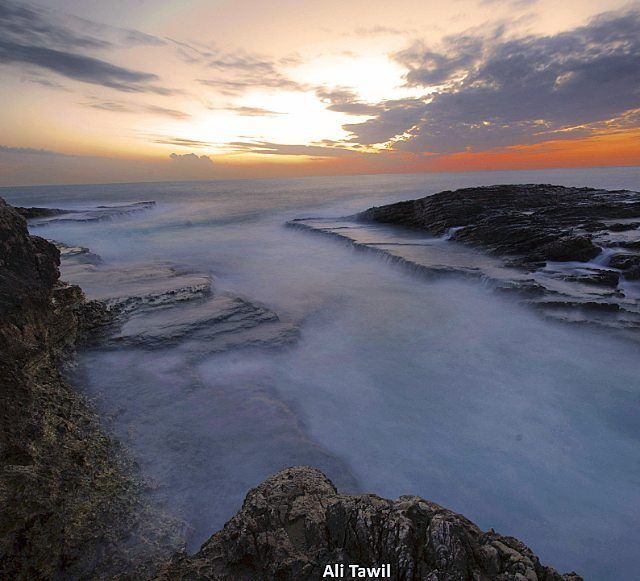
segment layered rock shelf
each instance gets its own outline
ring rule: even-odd
[[[640,194],[632,191],[614,191],[535,184],[531,185],[503,185],[446,191],[422,198],[369,209],[354,216],[330,218],[304,218],[291,221],[287,225],[336,238],[356,248],[376,253],[425,276],[452,276],[480,279],[499,291],[513,295],[548,318],[574,324],[587,324],[621,332],[627,339],[640,340]]]

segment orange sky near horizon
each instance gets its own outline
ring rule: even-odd
[[[193,0],[140,3],[115,0],[108,5],[70,0],[51,0],[46,5],[10,0],[0,8],[0,127],[0,185],[271,177],[369,173],[466,171],[640,165],[640,44],[636,25],[640,25],[640,3],[621,0],[569,0],[560,5],[550,0],[455,0],[451,2],[407,0],[391,3],[376,0],[324,1]]]

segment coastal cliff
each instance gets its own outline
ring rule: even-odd
[[[25,219],[0,199],[0,504],[0,579],[51,579],[112,578],[116,574],[151,573],[156,562],[175,546],[174,531],[169,520],[163,520],[146,506],[142,499],[143,484],[134,475],[129,461],[100,429],[98,419],[84,398],[67,383],[60,371],[60,365],[72,358],[75,344],[110,321],[110,315],[100,303],[87,301],[79,287],[59,281],[59,250],[41,237],[29,235]]]
[[[393,580],[500,580],[579,581],[577,574],[561,575],[541,562],[520,540],[481,530],[465,518],[428,501],[413,496],[391,501],[372,495],[344,495],[317,469],[303,467],[284,470],[249,492],[241,510],[193,556],[178,552],[168,559],[180,542],[178,525],[144,502],[144,484],[123,452],[106,436],[89,404],[64,379],[59,366],[73,358],[74,347],[86,337],[98,334],[113,318],[101,303],[86,300],[80,288],[60,282],[58,249],[44,239],[29,235],[24,218],[0,199],[0,406],[3,414],[0,429],[0,503],[4,507],[0,519],[0,577],[10,579],[133,579],[300,580],[321,578],[327,564],[390,565]]]

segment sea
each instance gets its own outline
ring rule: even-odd
[[[94,402],[105,425],[133,457],[151,486],[152,499],[188,524],[188,549],[195,550],[239,509],[248,490],[282,468],[301,464],[320,467],[341,491],[374,493],[392,499],[404,494],[419,495],[462,514],[480,526],[522,539],[545,563],[563,572],[574,570],[592,580],[636,579],[640,528],[640,343],[600,329],[552,321],[480,280],[444,276],[427,278],[373,253],[365,253],[336,239],[285,226],[296,218],[349,216],[373,206],[463,187],[507,183],[538,183],[640,190],[640,167],[557,170],[323,177],[282,179],[22,187],[2,188],[0,194],[11,204],[81,210],[155,200],[155,206],[101,220],[62,220],[31,226],[31,232],[71,247],[86,247],[107,265],[136,268],[170,264],[211,277],[213,290],[264,307],[295,328],[295,339],[276,347],[261,343],[210,352],[183,339],[163,347],[134,344],[86,349],[78,356],[78,388]],[[456,244],[445,241],[442,262]]]

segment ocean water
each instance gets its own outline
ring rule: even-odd
[[[283,226],[290,219],[311,216],[343,216],[383,203],[419,197],[445,189],[496,183],[538,183],[640,189],[639,168],[369,176],[276,180],[5,188],[0,192],[10,203],[77,209],[154,199],[157,205],[147,210],[102,221],[51,223],[32,232],[69,245],[87,246],[111,266],[170,263],[211,275],[215,292],[227,292],[267,307],[299,328],[299,338],[284,349],[236,349],[214,354],[180,344],[152,350],[139,346],[90,350],[80,356],[80,386],[96,403],[110,429],[124,442],[154,485],[154,497],[189,523],[189,547],[194,550],[238,510],[248,489],[279,469],[296,464],[318,465],[344,491],[372,492],[388,497],[415,493],[461,513],[483,527],[521,538],[547,563],[562,571],[576,570],[589,579],[633,579],[640,536],[640,361],[638,344],[598,329],[551,322],[479,282],[440,277],[429,281],[375,255],[359,252],[337,241]]]

